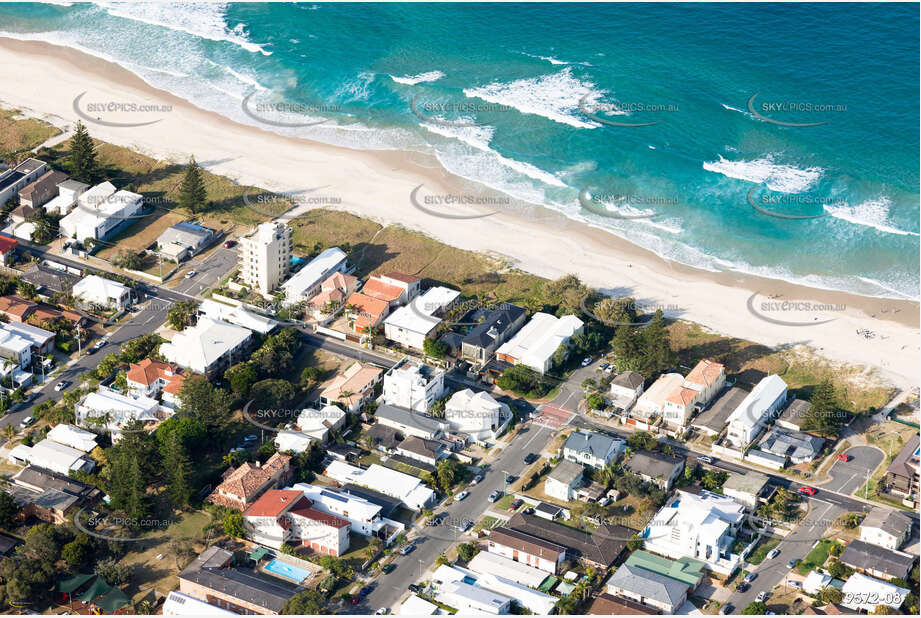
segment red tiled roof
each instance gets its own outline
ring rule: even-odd
[[[667,398],[667,402],[686,406],[690,404],[699,393],[692,389],[686,388],[682,386],[678,386]]]
[[[420,281],[420,278],[405,274],[397,272],[392,272],[384,274],[386,277],[406,283],[412,283]]]
[[[389,284],[376,277],[371,277],[365,284],[362,289],[362,294],[383,301],[391,302],[398,299],[403,292],[403,289],[395,285]]]
[[[35,303],[14,295],[0,297],[0,312],[16,316],[22,319],[28,314],[37,309],[38,305]]]
[[[149,386],[158,379],[162,379],[167,382],[163,390],[171,394],[178,394],[184,381],[184,376],[179,373],[180,367],[171,364],[147,358],[138,363],[130,363],[127,375],[128,380]]]
[[[298,490],[283,490],[273,489],[267,491],[246,510],[242,515],[252,517],[277,517],[291,507],[302,496],[302,492]]]
[[[336,528],[342,528],[350,525],[349,521],[338,516],[320,511],[312,507],[312,501],[303,496],[288,512],[292,514]]]
[[[721,374],[724,372],[724,365],[707,359],[704,359],[697,363],[697,364],[687,376],[686,381],[695,384],[700,384],[705,386],[709,386],[716,382]]]
[[[0,236],[0,253],[6,253],[14,249],[18,246],[18,240],[4,236]]]
[[[261,467],[246,462],[235,470],[226,472],[223,480],[207,499],[218,504],[226,502],[228,497],[220,494],[227,494],[247,502],[279,471],[289,465],[292,456],[275,453]]]
[[[375,317],[382,315],[388,309],[389,305],[387,301],[379,299],[360,293],[354,293],[347,299],[347,305],[353,305],[359,314],[363,314]]]

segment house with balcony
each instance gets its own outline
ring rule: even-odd
[[[308,547],[319,554],[341,556],[348,551],[350,523],[347,519],[314,508],[313,502],[297,490],[271,489],[258,498],[243,514],[243,521],[247,537],[256,543],[279,550],[283,544]]]
[[[504,433],[512,417],[512,412],[506,403],[495,400],[489,393],[483,391],[475,392],[468,388],[454,393],[446,403],[444,419],[452,432],[467,436],[473,441],[483,444],[491,445],[495,443],[496,439]]]
[[[425,414],[429,412],[436,401],[444,395],[444,379],[445,373],[443,369],[408,359],[404,357],[385,373],[383,380],[382,401],[387,404],[416,411]]]
[[[577,430],[570,434],[562,448],[562,456],[566,460],[599,469],[604,467],[611,463],[624,451],[626,444],[624,440],[601,433],[587,430]]]
[[[179,397],[185,378],[179,366],[147,358],[138,363],[130,363],[126,374],[128,390],[135,395],[151,398],[160,397],[162,405],[172,408],[178,408],[181,404]]]
[[[313,508],[349,521],[351,531],[366,537],[375,537],[381,539],[387,547],[406,527],[403,523],[390,519],[384,515],[383,507],[358,495],[330,487],[313,485],[305,483],[298,483],[289,488],[299,491],[312,502]]]
[[[244,511],[251,505],[268,489],[283,487],[291,480],[293,473],[291,466],[291,456],[275,452],[264,464],[245,462],[235,469],[229,468],[223,473],[223,480],[207,497],[208,502],[229,508]]]
[[[776,414],[787,403],[787,385],[779,376],[772,374],[762,379],[742,401],[729,417],[726,439],[728,443],[737,448],[744,449],[760,436]]]

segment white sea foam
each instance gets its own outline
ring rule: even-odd
[[[185,2],[166,3],[154,2],[95,2],[112,16],[166,28],[213,41],[226,41],[251,52],[272,55],[264,47],[249,40],[242,23],[230,28],[225,20],[227,3]]]
[[[340,99],[345,102],[367,101],[370,95],[370,87],[375,78],[374,73],[368,72],[362,72],[357,75],[355,79],[344,82],[337,90],[335,94],[335,99]]]
[[[222,66],[223,69],[240,81],[255,88],[258,91],[268,91],[269,89],[263,86],[255,79],[239,72],[227,66]]]
[[[888,234],[919,236],[919,233],[900,229],[889,224],[889,209],[891,202],[888,197],[882,196],[881,198],[865,201],[855,206],[843,205],[825,205],[824,210],[832,217],[857,225],[869,227]]]
[[[548,56],[532,54],[525,52],[519,52],[522,54],[529,57],[546,61],[553,65],[571,65],[594,66],[587,62],[572,62],[558,59],[552,56]]]
[[[595,128],[601,125],[584,117],[578,109],[579,101],[587,94],[586,104],[590,104],[597,100],[602,93],[594,89],[594,84],[580,79],[574,76],[569,66],[558,73],[531,78],[526,78],[505,83],[497,82],[474,88],[465,88],[463,92],[469,98],[479,98],[488,102],[511,107],[525,114],[537,115],[564,124],[578,128]]]
[[[722,174],[728,177],[766,185],[772,191],[787,193],[798,193],[808,190],[822,175],[824,169],[817,167],[811,167],[804,169],[789,165],[773,163],[774,156],[770,155],[754,160],[746,160],[730,161],[719,155],[719,161],[703,162],[703,168],[708,171]]]
[[[442,71],[434,70],[413,75],[399,77],[392,75],[388,75],[394,82],[406,85],[414,85],[420,83],[437,81],[446,75]]]

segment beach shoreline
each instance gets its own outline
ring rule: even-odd
[[[901,387],[916,386],[919,369],[919,302],[866,297],[732,272],[710,272],[666,260],[607,231],[566,218],[560,213],[539,207],[505,210],[480,218],[453,219],[433,216],[414,206],[409,195],[422,184],[427,194],[467,194],[498,195],[447,172],[431,157],[413,152],[354,150],[281,135],[266,129],[239,123],[153,87],[123,67],[73,49],[42,42],[22,41],[0,37],[0,65],[9,67],[0,94],[0,103],[59,124],[73,124],[78,118],[73,99],[87,91],[94,100],[153,102],[171,107],[156,124],[128,128],[86,122],[92,136],[161,159],[184,161],[193,154],[204,168],[240,183],[279,192],[304,192],[320,187],[342,199],[337,208],[383,223],[400,225],[423,233],[445,244],[498,257],[511,267],[549,278],[575,272],[585,283],[615,296],[632,295],[643,308],[662,307],[668,316],[696,322],[711,331],[775,347],[805,344],[830,361],[875,368],[882,378]],[[493,212],[488,209],[462,207],[457,212],[468,216]],[[819,309],[779,304],[792,301],[808,302]],[[876,334],[871,340],[859,333],[865,328]]]

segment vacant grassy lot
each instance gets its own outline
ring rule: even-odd
[[[834,543],[831,539],[821,539],[818,543],[807,555],[801,563],[797,567],[797,571],[802,575],[808,575],[809,572],[822,566],[828,558],[830,550]]]
[[[32,118],[16,118],[20,113],[16,110],[0,109],[0,159],[11,159],[20,160],[25,158],[25,153],[41,144],[48,139],[60,133],[57,128],[47,123]]]

